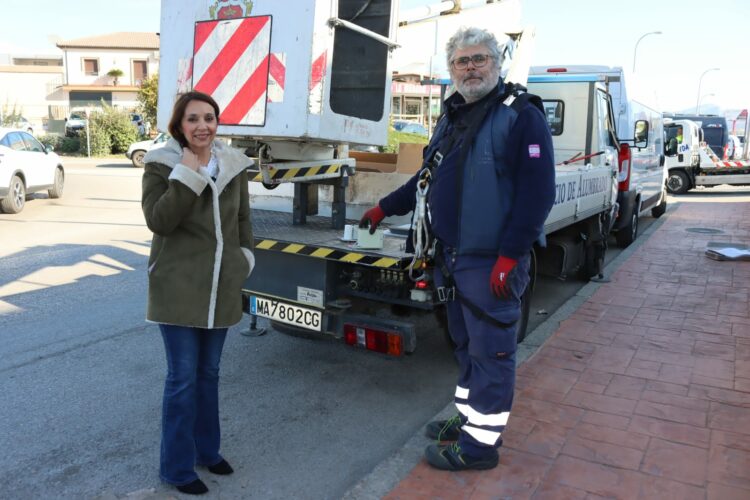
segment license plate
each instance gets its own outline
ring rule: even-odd
[[[322,312],[275,300],[255,296],[251,296],[250,309],[252,314],[295,326],[317,331],[321,331],[322,319]]]

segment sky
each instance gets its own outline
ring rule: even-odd
[[[523,23],[537,28],[533,65],[598,64],[624,67],[632,71],[635,45],[642,34],[660,30],[662,35],[650,35],[642,39],[638,47],[635,71],[630,79],[649,91],[651,101],[662,110],[694,109],[699,98],[704,112],[713,108],[736,109],[750,108],[750,0],[626,0],[521,0]],[[159,31],[160,0],[36,0],[32,1],[0,0],[4,21],[0,36],[0,53],[56,53],[54,41],[97,35],[120,31]],[[435,4],[437,0],[400,0],[401,11],[427,4]],[[704,70],[721,68],[704,74],[699,97],[698,86]],[[462,0],[468,5],[478,0]]]

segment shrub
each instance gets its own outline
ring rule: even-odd
[[[63,146],[63,139],[61,136],[53,134],[47,134],[37,138],[45,147],[52,146],[54,151],[61,151]]]
[[[111,137],[103,127],[91,127],[89,135],[90,137],[90,142],[91,156],[105,156],[111,153],[112,149],[112,144]],[[86,152],[86,146],[85,137],[81,142],[81,152],[85,154]]]
[[[132,124],[129,113],[125,111],[116,109],[106,104],[100,109],[91,114],[89,122],[89,126],[92,144],[92,155],[104,155],[112,153],[124,153],[132,143],[138,141],[138,131]],[[93,145],[95,141],[97,145],[95,149]],[[96,135],[96,141],[92,136]],[[106,135],[107,140],[103,139]],[[97,153],[93,153],[96,149]]]
[[[81,146],[81,142],[79,137],[63,137],[60,146],[59,151],[65,153],[74,153],[78,152]],[[84,151],[85,154],[85,140],[84,143]]]

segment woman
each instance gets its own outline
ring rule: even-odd
[[[220,112],[217,104],[210,96],[196,91],[181,96],[175,104],[168,129],[172,137],[163,148],[150,151],[144,159],[142,206],[148,227],[154,234],[148,266],[149,280],[147,321],[158,323],[165,346],[168,369],[163,399],[160,478],[184,493],[199,494],[209,491],[194,470],[196,464],[207,467],[210,472],[222,475],[231,474],[234,470],[220,454],[220,429],[218,409],[219,363],[227,329],[240,321],[242,315],[241,286],[254,267],[249,201],[247,168],[253,161],[241,153],[215,140]]]

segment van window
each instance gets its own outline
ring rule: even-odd
[[[543,104],[545,112],[545,116],[550,129],[553,136],[558,136],[562,134],[564,122],[564,103],[560,100],[543,100]]]
[[[615,146],[614,139],[616,136],[613,123],[613,117],[611,110],[610,102],[606,94],[601,90],[597,90],[597,100],[598,112],[604,124],[601,130],[599,139],[600,147],[607,146]]]

